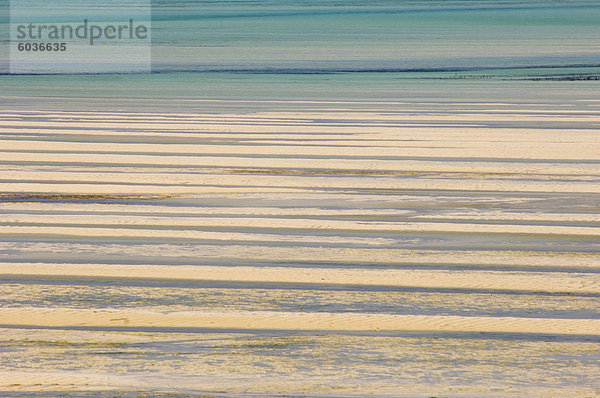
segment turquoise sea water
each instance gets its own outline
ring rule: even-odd
[[[401,1],[313,1],[299,2],[275,1],[268,2],[162,2],[155,4],[153,11],[153,64],[155,71],[208,70],[219,71],[227,69],[269,73],[344,71],[425,71],[504,67],[519,67],[599,64],[598,43],[600,8],[597,3],[541,2],[469,2],[443,1],[423,2]]]
[[[154,1],[152,5],[152,75],[135,76],[99,75],[0,76],[2,94],[62,96],[77,93],[85,97],[157,97],[250,98],[254,96],[274,98],[397,98],[414,91],[417,96],[438,96],[459,87],[467,89],[474,85],[484,91],[497,87],[529,87],[527,82],[581,80],[584,94],[591,81],[600,77],[600,5],[594,1],[531,2],[515,1],[295,1],[277,0],[270,1]],[[61,1],[56,4],[56,15],[67,13],[70,1]],[[122,12],[117,2],[109,2],[106,8],[117,15]],[[8,11],[4,6],[1,22],[6,27]],[[7,58],[5,50],[2,63],[6,65]]]

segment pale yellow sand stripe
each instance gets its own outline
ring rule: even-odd
[[[599,142],[588,136],[579,137],[575,135],[559,141],[547,136],[547,141],[541,137],[537,142],[531,139],[525,140],[511,139],[514,137],[498,137],[492,133],[487,139],[472,137],[464,137],[459,143],[455,140],[460,137],[447,137],[443,134],[436,136],[409,135],[406,131],[403,136],[378,134],[312,134],[308,135],[294,134],[287,135],[263,134],[258,133],[248,134],[241,133],[221,134],[204,132],[176,137],[188,137],[189,141],[181,140],[177,143],[169,143],[168,138],[174,138],[172,134],[165,135],[162,143],[144,142],[144,137],[154,137],[154,135],[143,133],[128,136],[129,140],[120,139],[118,133],[111,142],[112,132],[99,131],[84,142],[69,140],[76,130],[64,135],[51,130],[33,131],[16,131],[16,129],[4,128],[0,135],[6,138],[0,143],[0,149],[9,151],[41,151],[131,152],[204,153],[204,148],[213,148],[218,151],[224,147],[223,141],[228,141],[232,147],[243,148],[250,146],[257,148],[265,147],[269,150],[276,147],[291,151],[294,148],[316,148],[318,152],[327,151],[350,149],[359,151],[379,150],[388,151],[392,149],[413,148],[484,148],[492,145],[502,148],[520,148],[531,149],[537,146],[555,147],[560,146],[570,147],[591,141],[591,145],[600,146]],[[91,135],[87,129],[79,135]],[[24,141],[22,137],[30,137]],[[7,134],[12,132],[21,134]]]
[[[95,264],[10,263],[0,263],[0,275],[7,277],[39,276],[48,277],[136,278],[197,280],[249,282],[358,285],[365,286],[384,286],[440,289],[468,289],[530,291],[560,293],[600,294],[600,275],[594,274],[551,272],[468,271],[418,270],[398,270],[392,269],[380,270],[331,268],[256,267],[250,266],[212,266],[204,265],[190,266]]]
[[[451,176],[494,177],[494,173],[501,177],[529,177],[536,174],[544,176],[567,175],[591,175],[595,177],[600,175],[600,163],[527,163],[515,161],[464,161],[422,160],[384,160],[328,159],[326,166],[322,159],[284,158],[264,157],[260,159],[236,157],[202,157],[202,160],[207,162],[204,169],[194,171],[204,174],[213,173],[222,174],[226,173],[253,174],[267,173],[282,174],[322,173],[326,175],[361,173],[369,173],[375,171],[403,176],[412,174],[437,173]],[[194,173],[187,167],[170,167],[166,170],[158,164],[156,168],[148,167],[137,167],[133,165],[104,165],[100,171],[97,167],[79,165],[75,171],[66,163],[62,170],[56,166],[26,165],[13,166],[9,165],[0,165],[0,172],[3,179],[17,179],[21,176],[26,179],[34,179],[36,174],[44,173],[50,177],[60,179],[66,173],[74,173],[84,179],[96,179],[100,181],[111,177],[121,181],[141,181],[168,173],[174,182],[186,179],[194,179],[198,173]],[[128,171],[128,174],[117,174],[113,171]]]
[[[209,154],[245,155],[252,154],[278,155],[315,156],[398,156],[400,149],[404,156],[455,156],[459,154],[464,156],[487,157],[497,156],[499,150],[507,157],[515,156],[521,158],[526,158],[537,152],[537,157],[552,157],[556,152],[576,154],[580,159],[582,155],[595,153],[597,158],[600,151],[600,142],[574,143],[569,142],[553,143],[540,142],[536,143],[511,142],[495,143],[491,148],[489,142],[462,142],[454,143],[444,142],[410,141],[406,143],[383,146],[375,140],[366,145],[358,146],[338,146],[334,147],[313,145],[309,146],[304,142],[293,145],[271,145],[264,143],[257,145],[250,144],[242,145],[168,144],[112,143],[101,143],[7,140],[2,140],[0,144],[0,151],[29,151],[33,150],[74,152],[121,153],[131,152],[140,153],[189,154]]]
[[[275,144],[281,143],[274,137],[280,137],[283,141],[295,139],[295,143],[310,143],[314,140],[323,140],[340,144],[366,144],[381,143],[387,140],[392,144],[411,145],[412,140],[416,146],[425,143],[444,143],[448,146],[455,146],[464,143],[488,143],[493,146],[502,143],[575,143],[600,142],[600,140],[594,130],[571,129],[555,134],[548,134],[548,129],[538,128],[486,128],[485,134],[481,134],[481,128],[476,129],[462,126],[458,129],[450,127],[437,127],[429,126],[385,128],[375,126],[356,128],[349,124],[345,127],[336,129],[330,126],[319,128],[318,124],[291,129],[287,126],[278,126],[277,131],[268,132],[273,128],[249,125],[241,127],[233,126],[224,123],[212,129],[204,129],[200,131],[162,130],[162,126],[155,126],[147,130],[139,129],[133,137],[129,131],[105,129],[90,127],[84,129],[64,128],[57,127],[43,130],[39,127],[13,127],[7,122],[1,127],[0,136],[6,134],[8,139],[14,139],[14,134],[21,136],[29,135],[35,140],[39,136],[47,136],[54,140],[64,136],[100,136],[104,139],[122,140],[122,136],[142,143],[145,137],[161,138],[167,140],[171,138],[188,138],[195,142],[201,139],[235,140],[240,139],[262,142],[267,139]],[[94,142],[94,137],[88,139]]]
[[[215,167],[235,172],[235,168],[241,168],[261,170],[301,171],[305,169],[310,169],[326,171],[333,170],[377,171],[407,173],[413,172],[460,173],[539,174],[587,174],[596,175],[600,174],[600,163],[596,164],[577,163],[573,164],[547,163],[525,163],[511,160],[507,161],[446,161],[433,159],[413,160],[391,160],[371,159],[367,160],[347,159],[316,159],[296,157],[290,158],[276,158],[264,156],[257,158],[247,157],[183,156],[85,154],[69,154],[47,153],[43,154],[0,152],[0,162],[50,162],[55,163],[52,170],[46,165],[22,165],[24,172],[29,172],[33,167],[40,168],[40,172],[54,172],[59,164],[70,168],[69,163],[84,163],[76,166],[83,175],[91,171],[91,175],[101,175],[86,165],[92,163],[105,163],[102,168],[117,171],[117,169],[148,173],[148,167],[142,168],[135,166],[142,165],[154,166],[149,175],[158,170],[170,172],[182,172],[183,177],[194,178],[193,173],[189,173],[189,167]],[[11,169],[15,172],[14,166],[4,165],[1,170]],[[129,178],[126,176],[115,176],[115,178]],[[168,165],[167,171],[161,168]],[[220,174],[226,170],[217,170]],[[73,168],[65,171],[74,172]]]
[[[245,175],[230,176],[216,175],[207,175],[195,187],[184,184],[176,185],[151,185],[101,184],[70,182],[50,184],[35,182],[2,182],[2,193],[91,194],[103,194],[107,195],[122,194],[157,194],[174,195],[208,193],[296,192],[332,189],[343,191],[379,189],[386,190],[426,190],[514,192],[541,192],[600,193],[600,185],[584,181],[558,181],[510,179],[428,178],[409,177],[405,178],[397,178],[377,177],[365,178],[313,177]]]
[[[212,312],[190,311],[167,312],[163,313],[144,311],[65,309],[26,307],[22,308],[0,308],[0,325],[39,327],[92,327],[173,328],[171,327],[266,330],[374,331],[396,331],[518,333],[557,334],[571,335],[575,334],[600,335],[600,319],[566,319],[499,317],[427,316],[415,315],[396,315],[380,314],[276,312],[261,311],[251,312]]]
[[[586,213],[540,213],[505,211],[479,211],[468,212],[454,211],[436,214],[434,215],[422,214],[411,216],[411,218],[420,219],[448,219],[479,220],[524,221],[565,222],[584,222],[595,223],[600,222],[600,214]]]
[[[62,128],[75,129],[105,129],[118,131],[125,129],[145,130],[182,133],[191,132],[199,133],[205,131],[239,132],[278,133],[322,133],[326,131],[333,134],[338,133],[364,133],[365,129],[373,130],[373,132],[392,132],[401,127],[436,127],[438,123],[432,120],[418,122],[402,121],[395,123],[375,123],[367,121],[360,123],[345,120],[341,123],[315,123],[308,121],[296,121],[290,120],[282,122],[264,122],[259,120],[243,121],[237,121],[233,118],[226,121],[219,122],[209,121],[187,121],[175,122],[169,121],[157,122],[153,121],[127,122],[120,121],[114,122],[88,122],[66,121],[62,122],[48,121],[13,121],[0,123],[0,128],[11,127],[28,128],[32,130],[47,129],[54,129],[58,131]],[[461,120],[461,125],[452,127],[477,127],[481,125],[474,121],[469,121]]]
[[[349,380],[345,367],[336,367],[337,372],[323,372],[311,378],[300,372],[289,377],[289,365],[284,365],[285,357],[273,363],[269,361],[269,373],[263,369],[250,376],[233,371],[227,364],[234,362],[232,353],[216,372],[206,372],[201,367],[191,374],[183,372],[166,360],[165,369],[153,367],[152,371],[120,372],[107,370],[110,366],[98,367],[97,371],[83,370],[42,371],[38,369],[26,371],[3,371],[0,386],[1,391],[17,391],[16,396],[24,396],[23,392],[31,392],[30,396],[38,396],[40,391],[51,391],[57,396],[79,396],[84,389],[89,397],[94,390],[98,396],[119,396],[124,391],[150,390],[158,392],[149,396],[169,396],[159,391],[181,391],[183,385],[190,394],[180,393],[172,396],[241,396],[250,397],[281,396],[283,390],[289,392],[283,396],[295,396],[356,397],[358,385],[365,393],[360,396],[401,397],[430,397],[436,391],[460,391],[461,397],[479,397],[490,396],[490,384],[494,387],[494,397],[500,393],[504,398],[541,397],[563,397],[565,389],[562,385],[549,383],[545,385],[531,383],[523,386],[504,388],[498,382],[485,384],[487,380],[475,382],[469,380],[463,384],[456,383],[441,386],[409,381],[382,383],[377,380]],[[591,386],[579,384],[568,386],[569,398],[588,398],[598,396],[597,391]],[[471,373],[480,372],[487,374],[495,371],[506,372],[506,368],[493,363],[480,368],[474,365],[466,370]],[[527,377],[543,379],[547,373],[528,370]],[[441,370],[436,368],[423,368],[419,374]],[[224,392],[215,395],[196,393],[208,391]],[[286,378],[272,369],[281,369]],[[261,356],[257,356],[254,363],[260,363]],[[397,391],[410,391],[410,395],[403,394]],[[516,358],[522,354],[510,352]],[[579,347],[578,343],[571,343],[573,347]],[[253,394],[248,391],[260,391]],[[504,350],[503,357],[508,356]],[[431,352],[433,356],[440,353]]]
[[[4,202],[0,202],[0,211],[37,211],[44,212],[49,215],[58,212],[62,213],[77,212],[106,213],[132,213],[165,214],[181,214],[186,216],[199,215],[223,215],[232,214],[238,215],[305,216],[374,216],[388,216],[395,217],[415,213],[410,210],[385,208],[379,209],[349,209],[345,208],[337,209],[331,209],[315,207],[246,207],[242,206],[236,207],[230,207],[220,206],[216,207],[188,206],[176,206],[126,205],[96,203],[92,204],[77,203],[75,208],[73,203]],[[572,216],[577,217],[578,215],[565,214],[565,216]],[[598,220],[600,220],[600,215],[597,215]],[[596,215],[588,215],[592,217]]]
[[[564,175],[546,175],[524,174],[520,172],[512,173],[508,170],[502,173],[472,171],[450,172],[443,170],[424,172],[394,171],[387,171],[379,174],[368,170],[341,171],[337,172],[329,169],[312,170],[300,169],[222,169],[202,170],[198,173],[178,172],[163,169],[163,173],[157,172],[139,172],[128,173],[73,171],[49,171],[45,170],[29,171],[0,170],[0,179],[10,180],[21,183],[30,182],[37,182],[41,180],[66,183],[71,182],[128,184],[169,184],[173,185],[202,184],[225,184],[238,185],[242,182],[254,181],[258,184],[270,183],[277,185],[285,185],[286,180],[290,186],[330,186],[338,188],[376,187],[394,187],[401,181],[412,181],[414,177],[421,174],[420,178],[439,183],[444,180],[453,179],[482,181],[486,179],[504,183],[510,182],[523,184],[522,179],[527,178],[534,182],[549,181],[556,183],[551,179],[565,179]],[[568,176],[571,183],[593,182],[600,177],[600,173],[592,176]],[[365,176],[372,177],[365,181]],[[398,174],[391,176],[387,173]],[[308,176],[302,174],[313,174]]]
[[[161,144],[157,145],[145,144],[118,144],[104,143],[100,144],[76,143],[62,145],[51,142],[43,142],[30,146],[13,141],[6,141],[0,148],[3,151],[19,149],[19,146],[25,146],[24,151],[36,150],[49,151],[87,151],[95,153],[117,154],[129,152],[202,155],[259,155],[272,156],[283,155],[300,157],[305,156],[329,156],[333,157],[344,156],[374,156],[437,157],[508,158],[529,159],[562,159],[599,160],[600,145],[592,143],[558,143],[554,144],[540,143],[534,145],[521,143],[515,144],[508,143],[493,145],[486,144],[478,145],[459,145],[455,147],[432,147],[424,143],[419,147],[412,146],[393,148],[372,146],[358,147],[337,147],[315,146],[309,147],[297,146],[257,145],[186,145],[174,146]]]
[[[416,232],[447,232],[480,233],[525,234],[560,235],[579,235],[600,236],[600,227],[561,226],[469,223],[435,222],[392,222],[337,220],[303,219],[287,219],[259,217],[246,218],[242,217],[191,217],[112,215],[46,215],[42,216],[26,214],[0,214],[0,223],[14,224],[33,223],[40,225],[50,225],[49,229],[56,231],[57,225],[80,225],[84,226],[105,225],[113,225],[119,227],[144,226],[222,228],[268,228],[291,229],[363,231]],[[12,228],[12,226],[0,226],[0,234],[6,228]],[[23,233],[16,229],[14,233]]]
[[[66,195],[70,194],[79,195],[105,195],[109,198],[125,195],[156,195],[175,196],[189,194],[216,193],[298,193],[307,191],[307,189],[286,187],[250,186],[236,186],[232,187],[228,186],[189,186],[181,185],[177,186],[145,185],[124,185],[104,184],[100,185],[71,183],[59,184],[29,183],[2,183],[2,193],[21,194],[33,193],[34,194],[47,194]]]
[[[124,373],[116,373],[93,371],[64,370],[60,372],[54,371],[46,372],[37,370],[21,371],[3,370],[0,380],[0,390],[5,391],[16,391],[20,396],[25,392],[31,392],[31,396],[39,395],[44,391],[65,391],[58,396],[66,396],[73,395],[66,391],[86,390],[86,392],[97,391],[99,396],[108,395],[107,391],[120,389],[133,390],[154,385],[157,388],[164,388],[166,383],[143,375],[128,375]],[[171,383],[172,388],[177,388],[176,383]],[[180,383],[185,383],[185,380],[179,380]],[[118,391],[113,396],[119,396]],[[146,380],[155,380],[150,382]]]
[[[326,236],[303,234],[299,235],[223,232],[212,232],[189,230],[138,229],[100,228],[76,227],[52,227],[48,226],[40,227],[0,226],[0,235],[16,236],[36,234],[58,236],[68,236],[80,238],[87,238],[91,237],[100,238],[147,238],[208,240],[231,241],[262,241],[296,243],[316,243],[376,245],[389,245],[395,243],[394,239],[333,236]]]
[[[524,251],[506,250],[502,251],[484,250],[425,250],[382,248],[348,247],[343,248],[306,246],[302,247],[284,246],[231,244],[223,245],[202,244],[193,247],[166,243],[158,244],[154,243],[130,245],[113,243],[108,245],[103,242],[91,243],[81,242],[75,243],[26,241],[18,243],[12,242],[0,242],[0,249],[8,253],[37,254],[46,259],[49,252],[59,255],[84,253],[88,255],[104,254],[109,255],[154,257],[157,262],[163,256],[186,257],[193,257],[205,259],[226,259],[230,261],[285,262],[290,263],[332,263],[381,264],[385,265],[402,264],[412,264],[420,266],[443,265],[449,264],[465,266],[505,267],[509,266],[529,268],[541,267],[556,268],[573,267],[594,270],[600,267],[600,253],[586,253],[551,251]]]
[[[595,223],[600,222],[600,214],[586,213],[535,213],[511,211],[494,211],[478,210],[470,212],[455,211],[440,213],[435,215],[419,214],[411,210],[386,208],[382,209],[332,209],[313,207],[238,207],[203,207],[199,206],[191,207],[162,207],[146,205],[88,204],[79,202],[75,207],[73,203],[48,203],[22,202],[16,203],[9,202],[0,204],[0,210],[15,212],[44,212],[48,215],[55,213],[67,214],[76,212],[105,213],[118,214],[135,213],[164,214],[181,215],[187,217],[195,215],[239,215],[286,216],[325,217],[346,217],[350,216],[361,217],[367,216],[384,217],[404,217],[421,220],[432,219],[491,220],[514,221],[565,222],[586,222]],[[425,208],[428,202],[423,202]]]

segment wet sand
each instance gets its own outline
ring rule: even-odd
[[[73,111],[6,109],[0,116],[0,276],[1,391],[11,394],[103,391],[202,394],[225,396],[283,394],[329,396],[556,396],[589,397],[599,394],[600,201],[600,112],[596,101],[469,103],[372,102],[359,107],[355,103],[278,102],[281,109],[214,113]]]

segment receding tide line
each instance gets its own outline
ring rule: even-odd
[[[600,319],[573,319],[543,318],[438,316],[374,314],[279,312],[262,311],[250,312],[239,311],[225,312],[195,311],[179,311],[171,312],[75,309],[62,309],[34,307],[0,309],[0,327],[12,327],[16,326],[29,327],[88,328],[124,327],[133,328],[214,328],[237,330],[360,331],[415,331],[438,332],[538,333],[573,335],[600,335]]]

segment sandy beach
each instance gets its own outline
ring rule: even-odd
[[[113,393],[202,394],[209,396],[298,396],[415,396],[590,397],[600,394],[599,245],[600,109],[597,101],[483,102],[406,102],[281,101],[254,111],[197,113],[33,110],[27,106],[4,109],[0,117],[0,276],[1,393],[6,394]]]

